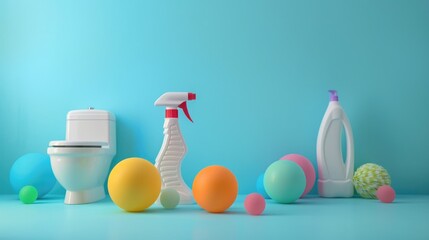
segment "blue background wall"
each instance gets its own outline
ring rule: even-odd
[[[328,102],[327,89],[338,89],[341,102],[349,116],[355,134],[356,167],[368,162],[380,163],[390,172],[395,189],[401,193],[429,193],[428,169],[429,129],[429,1],[368,0],[364,1],[233,1],[227,0],[203,1],[16,1],[0,1],[0,193],[12,193],[7,179],[9,170],[16,158],[28,152],[45,152],[50,140],[64,139],[66,114],[69,110],[93,107],[112,111],[117,115],[118,151],[115,162],[127,157],[138,156],[154,161],[161,145],[164,110],[153,106],[153,102],[165,91],[192,91],[197,93],[197,100],[188,104],[195,123],[191,124],[181,114],[181,125],[189,150],[183,165],[184,179],[189,185],[198,171],[207,165],[218,164],[230,168],[238,177],[241,193],[255,191],[256,178],[271,163],[287,153],[299,153],[309,157],[315,166],[316,140],[318,129]]]

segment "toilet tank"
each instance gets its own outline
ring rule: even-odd
[[[104,142],[108,143],[108,147],[113,151],[116,152],[116,122],[115,115],[107,111],[101,110],[96,110],[91,108],[87,110],[76,110],[70,111],[67,115],[66,138],[67,141],[77,141]]]

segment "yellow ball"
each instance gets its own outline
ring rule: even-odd
[[[142,158],[127,158],[118,163],[112,170],[108,179],[108,191],[113,202],[118,206],[126,211],[133,212],[137,212],[142,211],[151,206],[155,202],[159,195],[161,190],[161,178],[159,173],[152,163]]]

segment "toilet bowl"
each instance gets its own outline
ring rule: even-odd
[[[95,202],[105,198],[105,193],[104,186],[112,160],[116,153],[116,139],[115,120],[114,115],[106,111],[90,109],[88,110],[76,110],[69,112],[67,116],[66,137],[66,141],[50,141],[47,151],[50,156],[52,169],[55,176],[59,183],[66,189],[66,193],[64,203],[69,204],[81,204]]]

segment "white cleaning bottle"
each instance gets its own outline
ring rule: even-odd
[[[352,179],[354,172],[354,151],[353,134],[349,120],[339,103],[337,93],[335,90],[330,90],[330,101],[320,126],[317,142],[317,158],[319,178],[318,181],[318,192],[321,197],[352,197],[354,193]],[[343,160],[341,134],[343,126],[345,130],[347,144],[347,155],[345,161]]]
[[[165,106],[166,108],[164,126],[164,137],[162,146],[157,156],[155,166],[160,173],[162,181],[162,189],[167,188],[173,188],[180,194],[180,200],[179,204],[191,204],[194,202],[192,192],[183,180],[181,173],[181,163],[187,151],[187,148],[181,133],[178,121],[178,108],[182,109],[189,120],[193,122],[189,114],[187,107],[187,100],[196,100],[196,94],[185,92],[166,92],[155,101],[155,106]]]

